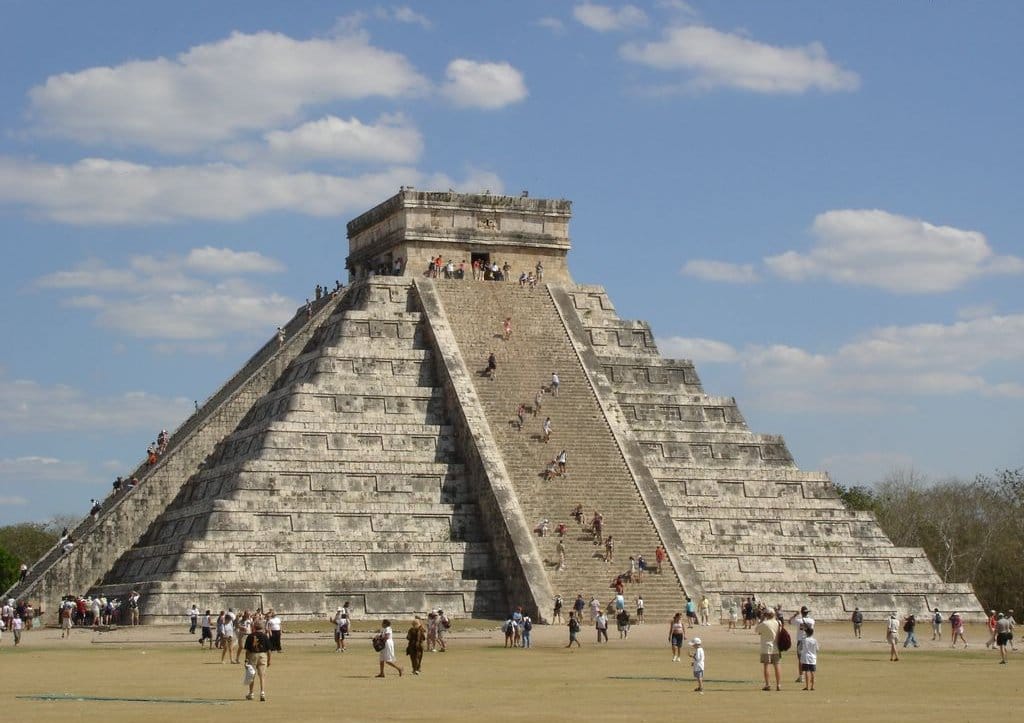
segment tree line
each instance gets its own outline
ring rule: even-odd
[[[873,487],[836,485],[848,508],[873,512],[881,528],[896,546],[922,547],[943,582],[970,582],[985,609],[1024,611],[1024,468],[1000,470],[991,475],[980,475],[971,480],[952,479],[934,482],[911,470],[897,470]]]

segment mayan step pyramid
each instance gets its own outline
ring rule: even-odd
[[[750,432],[734,399],[706,394],[691,362],[661,358],[647,324],[620,319],[602,287],[574,284],[567,266],[569,201],[404,190],[348,224],[350,286],[301,311],[179,428],[157,464],[137,469],[140,486],[108,497],[98,519],[81,522],[72,551],[51,550],[7,596],[28,599],[51,611],[65,594],[141,595],[144,621],[178,621],[189,606],[275,609],[292,618],[322,616],[348,600],[358,616],[405,616],[441,607],[450,615],[498,617],[517,604],[546,622],[554,596],[610,599],[613,578],[629,570],[629,557],[645,556],[650,570],[643,581],[628,582],[627,597],[643,594],[648,615],[658,620],[682,608],[684,596],[707,596],[718,611],[749,595],[791,609],[809,603],[819,618],[847,619],[854,606],[875,617],[936,607],[978,615],[982,609],[969,585],[943,583],[920,549],[893,547],[870,514],[846,510],[826,474],[798,470],[781,437]],[[562,449],[569,456],[565,475],[545,480],[543,470]],[[659,544],[668,552],[661,574],[651,572]],[[595,511],[603,516],[602,540],[587,528]],[[561,380],[534,409],[537,391],[549,386],[554,372]],[[519,284],[520,273],[544,272],[536,283]],[[569,515],[578,504],[585,510],[583,526]],[[544,442],[541,424],[551,421],[551,440]],[[497,362],[493,375],[484,371],[491,353]],[[516,414],[520,402],[528,408],[521,426]],[[504,339],[503,320],[511,318],[512,334]],[[548,535],[536,531],[548,519]],[[604,542],[613,539],[610,561]]]

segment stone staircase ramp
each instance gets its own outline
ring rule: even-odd
[[[569,600],[578,592],[607,601],[613,577],[627,569],[629,555],[643,555],[653,568],[655,547],[661,543],[632,478],[549,294],[542,286],[531,291],[511,282],[434,281],[466,365],[474,372],[473,381],[525,515],[532,525],[548,518],[551,531],[561,522],[570,528],[565,540],[567,567],[562,571],[555,570],[557,537],[551,536],[536,540],[544,555],[552,588]],[[630,586],[629,596],[642,590],[648,610],[659,617],[680,609],[683,594],[675,575],[666,574],[659,578],[648,576],[646,583]],[[616,541],[613,563],[602,562],[603,546],[596,546],[569,516],[576,503],[583,504],[588,523],[595,509],[603,512],[605,532]],[[532,408],[536,391],[549,384],[553,370],[562,377],[558,396],[545,395],[539,415],[528,414],[523,430],[514,425],[516,407],[520,401]],[[540,476],[546,465],[563,448],[567,450],[569,475],[546,483]],[[495,380],[480,375],[492,350],[498,358]],[[550,415],[555,432],[547,445],[540,440],[543,419]],[[511,340],[501,340],[502,320],[509,315],[514,320]]]

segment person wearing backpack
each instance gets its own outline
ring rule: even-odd
[[[756,627],[755,632],[760,636],[760,658],[763,668],[764,684],[763,691],[771,691],[768,669],[770,664],[773,668],[775,680],[775,691],[781,691],[780,679],[781,675],[780,666],[781,655],[777,647],[777,642],[781,624],[775,617],[774,611],[769,609],[766,613],[764,619]]]
[[[862,634],[863,615],[859,609],[859,607],[856,607],[851,617],[851,621],[853,625],[853,631],[856,638],[861,640]]]
[[[533,623],[531,617],[524,614],[523,616],[521,625],[522,629],[521,639],[522,643],[522,648],[531,648],[531,635]]]
[[[933,641],[942,639],[942,632],[941,628],[943,619],[938,607],[933,609],[932,623]]]
[[[571,648],[574,642],[577,647],[581,647],[578,637],[581,628],[579,620],[575,611],[570,611],[568,620],[569,642],[566,647]]]

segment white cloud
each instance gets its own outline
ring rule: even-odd
[[[728,87],[762,93],[803,93],[813,89],[829,92],[854,90],[859,87],[859,78],[855,73],[843,69],[829,59],[823,46],[816,42],[800,47],[780,47],[757,42],[741,36],[701,26],[684,26],[667,28],[662,39],[655,42],[625,44],[620,51],[624,59],[665,71],[681,71],[692,74],[687,83],[690,87],[701,89]]]
[[[422,135],[401,115],[381,117],[376,124],[366,125],[354,117],[347,120],[333,116],[327,116],[319,120],[309,122],[289,131],[277,130],[269,132],[264,135],[268,150],[273,156],[290,160],[335,159],[389,163],[413,163],[421,154],[423,147]]]
[[[820,411],[824,406],[834,411],[875,412],[904,408],[913,398],[975,394],[997,399],[1024,398],[1024,313],[992,316],[954,322],[881,327],[828,352],[814,352],[784,344],[749,345],[738,351],[727,343],[704,339],[671,339],[663,346],[699,361],[739,364],[760,405],[783,411]]]
[[[471,107],[485,109],[495,109],[524,100],[528,93],[522,74],[510,64],[505,62],[496,63],[480,62],[464,59],[455,59],[447,65],[446,76],[447,80],[442,89],[442,93],[459,107]]]
[[[627,4],[616,9],[608,6],[591,3],[584,3],[574,6],[573,11],[574,18],[587,28],[600,32],[616,31],[646,26],[648,22],[648,18],[645,12],[636,6]]]
[[[132,61],[113,67],[98,67],[52,76],[30,91],[31,114],[38,131],[83,142],[148,147],[170,152],[184,152],[232,139],[240,133],[271,128],[296,119],[303,108],[330,102],[377,97],[392,98],[411,95],[429,85],[402,55],[371,46],[363,33],[351,33],[328,39],[297,40],[279,33],[264,32],[249,34],[237,32],[222,40],[193,47],[175,57]]]
[[[250,168],[225,163],[193,166],[152,166],[108,159],[85,159],[71,165],[40,163],[0,157],[0,203],[20,204],[52,220],[75,224],[135,224],[167,222],[180,219],[239,220],[258,214],[275,211],[290,211],[316,216],[338,216],[367,208],[396,192],[400,185],[419,185],[424,175],[412,168],[396,168],[350,177],[310,172],[290,172],[268,167]]]
[[[200,272],[212,274],[270,273],[285,271],[285,267],[281,262],[253,251],[235,251],[231,249],[206,246],[206,247],[191,249],[184,261],[185,266]]]
[[[12,380],[2,376],[0,380],[0,431],[8,435],[43,432],[126,431],[170,429],[192,412],[192,401],[182,398],[169,398],[142,392],[131,392],[106,396],[90,394],[66,385],[44,385],[34,381],[21,379]],[[58,479],[84,476],[85,469],[79,463],[70,463],[48,456],[24,456],[0,460],[0,477],[9,478],[24,476],[33,479]]]
[[[238,275],[281,271],[283,267],[278,261],[255,252],[240,252],[224,248],[204,247],[191,250],[185,257],[167,255],[158,259],[150,256],[135,256],[128,259],[125,268],[113,268],[98,260],[87,260],[76,268],[49,273],[36,281],[38,287],[82,292],[63,296],[61,304],[93,313],[97,325],[136,338],[163,340],[157,347],[157,352],[224,353],[223,337],[241,334],[250,336],[269,335],[275,327],[290,318],[298,305],[295,301],[240,279]],[[196,272],[214,279],[191,276],[187,272]]]
[[[383,9],[384,15],[386,19],[391,19],[397,22],[408,24],[414,24],[419,25],[425,29],[430,29],[433,24],[426,16],[416,12],[407,6],[398,6],[387,9]]]
[[[536,25],[546,29],[556,34],[558,34],[564,31],[564,22],[556,17],[545,16],[536,21]]]
[[[702,338],[688,338],[675,336],[657,340],[660,352],[666,357],[692,360],[696,364],[721,363],[732,363],[738,360],[738,352],[733,346],[721,341]]]
[[[681,274],[709,281],[744,284],[755,282],[758,278],[752,264],[736,264],[711,260],[690,260],[681,269]]]
[[[840,283],[871,286],[898,293],[933,293],[954,290],[979,277],[990,274],[1024,274],[1024,259],[1010,256],[997,257],[981,232],[934,225],[925,221],[876,210],[834,210],[818,215],[811,228],[815,241],[808,253],[791,251],[765,259],[765,265],[774,274],[792,281],[821,278]]]

